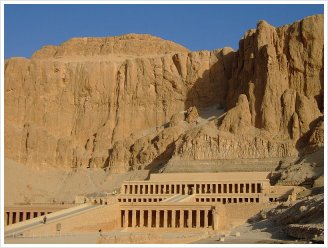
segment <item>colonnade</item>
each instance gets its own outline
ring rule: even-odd
[[[9,225],[13,224],[27,220],[45,215],[46,214],[50,214],[51,212],[30,211],[11,211],[9,212],[5,212],[5,225]]]
[[[160,202],[168,198],[166,197],[159,197],[153,196],[151,197],[120,197],[118,198],[118,202]]]
[[[223,197],[225,198],[219,197],[212,198],[210,197],[195,197],[195,202],[216,202],[224,204],[237,203],[259,203],[260,201],[260,197]]]
[[[213,226],[213,217],[212,210],[208,209],[201,209],[196,209],[137,209],[121,210],[120,216],[121,220],[121,227],[126,228],[130,227],[133,228],[205,228]]]
[[[150,194],[211,194],[219,194],[244,193],[262,193],[263,187],[261,183],[178,183],[157,183],[149,181],[151,182],[133,183],[124,183],[122,187],[122,194]]]

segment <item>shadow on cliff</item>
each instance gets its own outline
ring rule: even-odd
[[[184,104],[186,110],[190,107],[196,107],[199,115],[202,118],[207,119],[211,117],[219,112],[219,110],[225,108],[226,104],[226,99],[228,88],[228,82],[231,75],[231,65],[228,66],[229,70],[224,67],[224,62],[231,61],[228,63],[232,63],[232,59],[235,53],[236,52],[231,52],[224,55],[222,51],[216,54],[218,61],[212,65],[209,69],[204,71],[200,77],[196,80],[188,91]],[[172,157],[175,150],[175,141],[167,146],[165,151],[157,156],[153,161],[146,166],[145,169],[150,170],[151,173],[161,173],[166,165]],[[163,127],[168,129],[171,123],[166,123]],[[204,111],[204,109],[208,109],[208,107],[215,107],[208,111]]]
[[[309,140],[315,129],[320,123],[324,121],[324,117],[322,115],[314,120],[309,124],[309,131],[308,131],[299,138],[296,143],[296,148],[300,154],[300,155],[304,155],[308,153],[311,153],[315,151],[315,148],[311,148],[309,145]]]
[[[161,173],[164,167],[169,161],[172,157],[173,153],[175,149],[175,142],[172,142],[167,146],[165,151],[157,156],[156,158],[152,160],[152,162],[148,164],[145,168],[145,169],[150,171],[150,173]]]
[[[218,61],[212,65],[209,69],[204,71],[200,77],[196,80],[188,91],[184,104],[186,110],[191,107],[196,107],[199,115],[202,118],[207,119],[211,117],[213,111],[202,111],[209,107],[214,107],[215,113],[218,113],[218,110],[225,107],[226,99],[228,88],[228,82],[231,75],[231,71],[224,67],[224,62],[230,61],[232,64],[232,59],[235,53],[236,52],[231,52],[225,55],[224,56],[222,51],[216,54]],[[153,161],[146,166],[145,169],[150,170],[151,173],[161,173],[166,165],[172,157],[175,150],[175,140],[167,146],[165,151],[157,156]],[[166,123],[163,127],[168,129],[170,127],[170,123]],[[230,64],[228,68],[233,68]]]
[[[225,55],[222,50],[216,54],[218,61],[212,65],[209,69],[204,71],[200,77],[194,82],[192,86],[188,91],[185,102],[185,110],[193,106],[197,108],[200,117],[205,119],[209,118],[211,114],[203,110],[209,107],[215,106],[217,110],[226,108],[226,100],[228,93],[229,87],[228,82],[232,75],[232,66],[233,58],[236,53],[232,51],[226,54]]]

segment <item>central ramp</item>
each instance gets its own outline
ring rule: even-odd
[[[188,199],[190,197],[192,197],[192,195],[186,195],[179,194],[175,195],[162,201],[163,202],[181,202]]]

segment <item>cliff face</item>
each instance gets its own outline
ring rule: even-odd
[[[34,54],[31,59],[19,58],[8,59],[5,64],[5,128],[6,156],[25,164],[44,164],[64,166],[87,166],[91,163],[95,166],[103,166],[108,156],[108,150],[116,141],[125,139],[133,133],[138,134],[168,122],[172,114],[191,106],[205,106],[218,103],[223,104],[225,89],[227,85],[224,69],[223,50],[211,52],[206,51],[189,53],[187,49],[168,41],[146,35],[127,35],[122,37],[97,39],[84,38],[71,40],[58,47],[44,48]],[[106,47],[114,47],[110,52]]]
[[[274,28],[264,21],[259,22],[256,30],[248,30],[239,44],[239,50],[233,54],[232,62],[228,69],[229,80],[226,98],[227,113],[218,124],[219,129],[216,133],[203,128],[200,132],[187,132],[177,144],[176,157],[182,159],[223,159],[281,157],[296,155],[299,151],[304,152],[304,147],[308,150],[314,150],[319,146],[323,145],[323,74],[323,15],[309,17],[298,22],[278,28]]]
[[[75,38],[57,46],[47,46],[36,52],[31,59],[13,58],[5,61],[5,156],[24,164],[75,167],[84,166],[109,167],[114,171],[121,172],[142,167],[161,166],[173,157],[177,159],[201,159],[282,157],[297,154],[298,150],[310,143],[312,147],[322,144],[323,116],[323,16],[312,16],[291,25],[275,28],[263,21],[259,22],[257,29],[248,31],[240,42],[239,50],[235,52],[229,48],[208,51],[190,52],[182,46],[153,36],[133,34],[106,38]],[[214,105],[229,111],[224,115],[210,120],[201,110]],[[199,110],[200,115],[197,120],[197,111],[181,112],[193,106]]]
[[[298,22],[278,28],[274,28],[264,21],[259,22],[256,30],[249,30],[240,42],[240,47],[235,56],[232,67],[232,77],[229,82],[229,87],[227,101],[228,108],[233,107],[239,94],[246,94],[248,99],[252,118],[252,125],[258,128],[263,129],[275,134],[279,133],[287,137],[297,139],[309,131],[311,123],[319,117],[323,111],[323,15],[309,17]]]

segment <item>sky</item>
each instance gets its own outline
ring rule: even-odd
[[[208,5],[112,5],[75,5],[59,4],[55,5],[45,4],[18,4],[6,4],[4,20],[4,58],[15,57],[29,57],[44,45],[57,45],[73,37],[92,37],[115,36],[128,33],[145,33],[161,37],[178,43],[193,51],[206,49],[211,50],[228,46],[237,49],[239,41],[248,29],[255,28],[258,21],[264,19],[274,26],[280,26],[291,23],[310,15],[324,13],[324,6],[312,4],[275,4],[267,5],[263,4],[231,5],[214,4]]]

